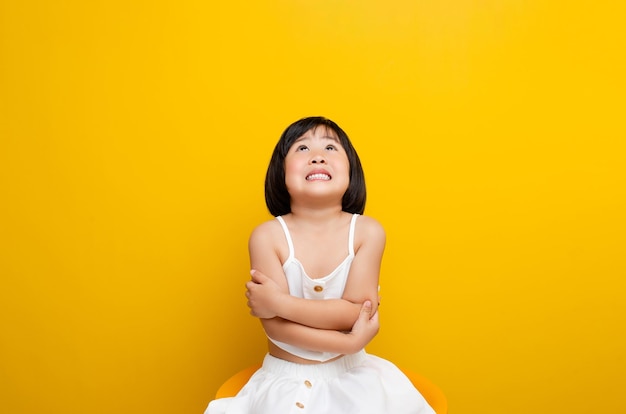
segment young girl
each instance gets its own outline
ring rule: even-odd
[[[267,335],[269,351],[262,366],[236,396],[212,401],[204,414],[263,414],[311,413],[347,414],[430,414],[434,412],[404,374],[390,362],[367,353],[362,349],[378,333],[378,279],[385,242],[385,232],[376,220],[362,215],[366,197],[364,177],[359,158],[346,133],[333,121],[320,117],[300,119],[285,130],[274,150],[265,180],[266,204],[276,219],[259,225],[251,234],[249,244],[252,280],[246,284],[248,303],[252,315],[259,318]]]

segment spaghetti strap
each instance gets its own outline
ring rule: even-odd
[[[355,253],[354,250],[354,236],[355,232],[356,220],[359,215],[360,214],[354,214],[351,220],[350,230],[349,235],[349,254],[353,257]]]
[[[294,247],[292,239],[290,235],[290,233],[286,224],[284,220],[281,216],[277,216],[276,219],[278,220],[282,227],[288,244],[289,250],[289,256],[287,260],[287,261],[291,259],[295,258]]]

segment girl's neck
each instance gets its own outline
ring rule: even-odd
[[[342,205],[322,208],[318,207],[300,206],[291,204],[291,215],[293,219],[300,220],[305,220],[311,222],[323,222],[327,223],[332,220],[341,218],[345,214],[342,210]]]

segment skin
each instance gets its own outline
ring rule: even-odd
[[[377,334],[379,327],[377,308],[378,302],[378,280],[385,243],[385,234],[381,225],[371,217],[359,216],[356,223],[354,245],[355,254],[342,299],[316,300],[299,298],[289,295],[287,282],[282,266],[290,252],[282,229],[277,220],[268,221],[256,227],[249,238],[249,249],[253,279],[246,284],[248,301],[251,314],[259,318],[267,334],[276,340],[311,350],[349,354],[359,351]],[[292,237],[297,257],[310,277],[314,279],[329,275],[348,255],[348,235],[352,215],[342,211],[342,198],[349,185],[349,161],[334,132],[323,127],[318,127],[307,132],[292,145],[285,159],[285,178],[291,201],[291,213],[283,216]],[[269,352],[274,356],[297,363],[320,363],[292,355],[268,341]]]

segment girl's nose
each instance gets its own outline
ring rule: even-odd
[[[311,163],[316,164],[320,163],[323,164],[325,163],[325,161],[324,157],[318,154],[311,158]]]

